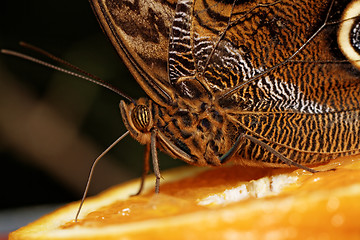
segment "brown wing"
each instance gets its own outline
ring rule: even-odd
[[[135,1],[93,0],[93,7],[105,31],[141,86],[153,100],[162,105],[172,101],[174,91],[182,97],[193,98],[208,96],[232,115],[239,125],[250,133],[273,144],[305,152],[345,152],[359,149],[359,130],[360,88],[359,73],[351,64],[337,62],[345,59],[338,46],[336,41],[339,24],[332,24],[326,27],[301,49],[323,23],[328,13],[330,17],[329,22],[339,21],[342,12],[350,1],[336,1],[330,12],[331,1],[311,0],[298,1],[288,0],[271,1],[199,0],[181,0],[174,2],[157,0]],[[338,143],[331,140],[331,148],[321,144],[313,144],[319,139],[324,141],[331,139],[343,139]],[[273,67],[283,62],[297,52],[292,60],[268,72]],[[307,139],[299,144],[298,139]]]
[[[174,24],[177,28],[171,32],[169,59],[170,82],[183,97],[195,99],[207,93],[212,95],[216,104],[227,110],[229,115],[233,116],[234,122],[249,133],[267,142],[277,148],[282,147],[308,153],[344,153],[359,150],[360,118],[359,114],[360,104],[360,74],[344,56],[341,52],[337,42],[337,34],[339,30],[341,15],[350,1],[335,1],[331,8],[332,1],[314,0],[295,1],[291,0],[271,1],[260,0],[256,1],[180,0],[176,10]],[[318,34],[314,35],[325,21],[328,14],[328,24]],[[289,62],[285,61],[295,53],[295,57]]]
[[[339,24],[329,24],[307,44],[305,44],[321,26],[324,22],[332,1],[312,0],[298,1],[288,0],[256,1],[216,0],[180,0],[175,14],[175,18],[170,36],[169,65],[170,83],[174,85],[185,79],[192,79],[202,84],[206,90],[211,91],[222,107],[234,110],[251,111],[282,111],[320,113],[330,109],[344,110],[339,104],[338,88],[344,94],[355,91],[359,84],[359,73],[353,69],[350,63],[339,63],[339,60],[346,60],[340,51],[336,41]],[[327,23],[332,23],[340,20],[341,13],[350,1],[336,1],[329,14],[330,18]],[[288,59],[293,53],[298,53],[291,61],[268,72],[266,71]],[[259,78],[253,79],[260,74],[264,74]],[[237,88],[244,83],[243,87]]]
[[[168,80],[167,65],[169,38],[169,34],[172,23],[176,1],[154,0],[91,0],[93,9],[104,31],[111,41],[116,50],[132,73],[136,80],[151,98],[161,105],[171,102],[173,99]]]

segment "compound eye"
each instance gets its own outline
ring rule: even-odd
[[[148,107],[144,105],[137,105],[132,111],[131,115],[132,121],[137,129],[142,132],[146,131],[150,123],[150,112]]]
[[[354,0],[347,6],[343,14],[342,19],[338,32],[338,44],[342,52],[345,56],[353,65],[355,67],[360,70],[360,1]]]

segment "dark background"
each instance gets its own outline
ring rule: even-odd
[[[0,187],[1,191],[0,210],[51,203],[62,203],[80,199],[93,160],[109,145],[126,130],[123,125],[118,105],[121,98],[107,90],[82,80],[12,56],[0,55]],[[44,59],[41,55],[22,48],[18,45],[18,41],[25,41],[42,48],[112,83],[134,98],[140,97],[145,95],[130,74],[103,33],[87,0],[77,1],[65,0],[61,1],[33,0],[35,1],[22,0],[18,1],[4,0],[0,9],[0,48],[15,50]],[[128,136],[98,164],[90,189],[90,195],[95,194],[123,181],[140,176],[142,169],[144,147]],[[182,163],[160,153],[160,168],[165,169]]]

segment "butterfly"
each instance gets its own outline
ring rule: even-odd
[[[360,78],[358,62],[360,50],[360,26],[359,22],[360,4],[356,1],[310,0],[297,1],[281,0],[90,0],[92,7],[105,33],[147,96],[130,102],[120,101],[120,108],[123,121],[131,136],[146,146],[147,153],[144,161],[148,162],[151,151],[156,181],[156,192],[159,192],[160,174],[157,153],[159,149],[190,164],[202,166],[220,166],[229,161],[249,166],[265,166],[276,167],[293,166],[316,172],[307,166],[324,163],[335,157],[360,153]],[[146,162],[145,172],[149,168]]]

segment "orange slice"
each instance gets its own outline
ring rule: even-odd
[[[10,234],[10,240],[27,239],[149,239],[316,239],[360,239],[360,156],[351,156],[334,160],[326,165],[316,167],[315,169],[328,171],[312,174],[302,170],[261,168],[234,166],[211,168],[187,167],[164,172],[159,195],[153,194],[154,177],[148,177],[146,181],[146,193],[136,197],[128,197],[137,191],[139,180],[129,182],[112,188],[99,195],[86,200],[78,222],[73,221],[79,202],[72,203]]]

